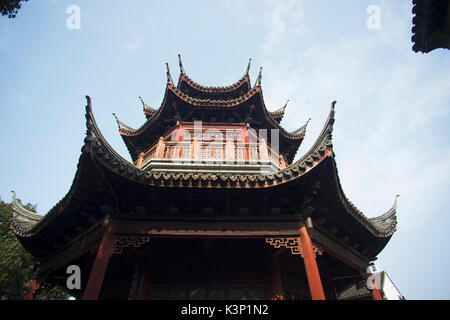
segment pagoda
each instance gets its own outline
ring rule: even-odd
[[[428,53],[439,48],[446,49],[450,49],[450,0],[412,0],[413,7],[412,12],[414,16],[412,20],[413,25],[411,41],[413,42],[413,51],[417,52]]]
[[[94,119],[90,97],[86,97],[86,134],[72,185],[67,195],[45,215],[31,212],[21,206],[14,192],[12,206],[14,211],[11,227],[22,244],[38,261],[37,275],[25,297],[30,300],[43,281],[59,286],[78,299],[150,300],[157,299],[234,299],[326,299],[337,300],[343,291],[367,279],[366,269],[388,243],[396,228],[396,202],[385,214],[369,219],[347,199],[340,184],[332,141],[335,107],[334,101],[323,129],[310,149],[295,162],[295,156],[305,136],[306,124],[291,133],[279,125],[285,114],[286,105],[275,111],[269,111],[264,102],[261,84],[261,69],[253,87],[249,76],[250,60],[242,78],[232,85],[221,87],[206,87],[195,82],[186,74],[180,58],[180,75],[176,86],[167,64],[167,84],[160,108],[152,108],[141,99],[146,122],[138,129],[131,128],[116,118],[121,136],[131,156],[131,161],[124,159],[105,140]],[[68,266],[79,266],[81,285],[77,288],[67,289]],[[373,297],[381,297],[375,287]]]

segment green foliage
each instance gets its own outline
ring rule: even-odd
[[[11,204],[3,202],[0,198],[0,299],[14,300],[23,299],[30,285],[36,274],[34,258],[26,251],[10,228],[10,220],[12,216]],[[60,289],[56,287],[44,282],[36,293],[35,299],[44,300],[55,300],[68,299],[68,295]],[[35,212],[35,206],[28,204],[23,207]]]
[[[2,16],[8,16],[8,18],[15,18],[17,14],[19,9],[21,9],[21,2],[24,1],[29,1],[27,0],[0,0],[0,8]]]

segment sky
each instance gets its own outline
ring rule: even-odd
[[[66,195],[72,183],[85,135],[85,95],[91,96],[94,115],[104,136],[118,153],[130,160],[127,150],[119,135],[113,112],[126,124],[136,128],[145,122],[139,95],[153,108],[160,108],[166,83],[165,62],[169,63],[175,82],[179,74],[177,54],[181,54],[186,73],[198,83],[209,86],[229,85],[242,77],[248,62],[252,57],[250,77],[255,82],[259,67],[263,67],[262,89],[267,108],[274,111],[290,99],[282,126],[289,131],[295,130],[311,118],[305,139],[297,154],[297,160],[311,147],[325,123],[332,101],[337,100],[333,142],[341,183],[346,196],[368,217],[380,215],[390,209],[398,193],[398,229],[375,263],[386,272],[406,299],[450,299],[450,289],[448,276],[450,232],[449,197],[450,150],[449,130],[450,88],[450,50],[438,49],[426,54],[416,53],[411,49],[412,1],[351,0],[203,1],[93,1],[33,0],[24,4],[16,19],[0,18],[0,151],[0,198],[10,202],[12,189],[26,203],[37,204],[38,212],[44,214]]]

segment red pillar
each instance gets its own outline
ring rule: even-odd
[[[249,151],[249,137],[247,127],[246,125],[243,129],[243,133],[244,147],[244,158],[245,160],[249,160],[250,156]]]
[[[114,222],[110,222],[100,244],[95,260],[94,264],[91,270],[87,285],[83,295],[83,300],[97,300],[102,286],[102,284],[109,260],[114,248],[114,243],[113,226]]]
[[[372,290],[372,295],[374,300],[385,300],[382,297],[380,290],[379,290],[375,280],[376,279],[372,280],[373,289]]]
[[[33,280],[24,298],[24,300],[33,300],[35,292],[40,286],[40,282],[39,284],[38,280]]]
[[[264,290],[265,300],[271,300],[275,299],[277,300],[284,299],[280,270],[279,266],[278,257],[270,252],[268,252],[265,257],[264,266]]]
[[[141,300],[148,300],[149,298],[151,287],[150,289],[151,283],[150,271],[150,267],[149,263],[146,263],[141,270],[142,276],[142,283],[139,294],[138,299]]]
[[[312,300],[325,300],[325,297],[317,264],[315,254],[313,250],[312,243],[307,230],[306,226],[300,227],[300,240],[304,263],[311,295]]]

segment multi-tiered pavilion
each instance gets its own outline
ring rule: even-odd
[[[339,299],[341,291],[367,279],[366,268],[387,244],[396,228],[396,205],[377,218],[368,218],[347,199],[339,182],[332,142],[335,107],[334,101],[322,131],[313,145],[299,160],[293,161],[305,135],[306,124],[291,133],[279,125],[285,113],[286,105],[275,111],[267,111],[261,87],[261,71],[252,87],[249,76],[249,64],[242,78],[234,84],[224,87],[206,87],[198,84],[187,76],[180,59],[180,76],[176,86],[167,67],[167,83],[162,104],[158,109],[151,108],[141,99],[146,120],[140,128],[134,129],[117,120],[120,133],[133,161],[126,160],[111,147],[100,132],[93,115],[91,99],[87,96],[86,117],[86,135],[72,185],[66,196],[44,216],[25,210],[13,197],[14,215],[11,226],[23,245],[39,262],[38,274],[26,298],[30,298],[43,280],[66,288],[67,266],[78,265],[81,271],[81,287],[69,291],[74,297],[85,299]]]

